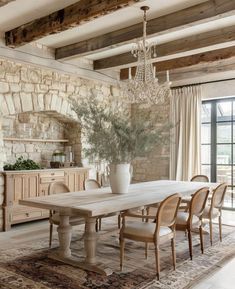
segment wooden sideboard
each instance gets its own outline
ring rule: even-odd
[[[24,171],[6,171],[2,172],[5,180],[4,199],[3,209],[4,219],[4,231],[10,230],[12,224],[15,224],[49,217],[49,211],[44,209],[26,207],[18,204],[18,200],[34,197],[45,196],[49,194],[49,187],[51,183],[59,181],[64,182],[70,189],[70,191],[78,191],[83,190],[84,180],[88,178],[89,169],[85,168],[75,168],[51,169]]]

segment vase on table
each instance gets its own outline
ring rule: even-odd
[[[121,164],[110,164],[109,169],[110,167],[110,184],[112,192],[112,193],[117,194],[124,194],[128,193],[131,177],[130,168],[130,164],[128,163],[125,163]]]

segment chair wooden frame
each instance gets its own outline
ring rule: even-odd
[[[195,227],[193,222],[193,218],[196,217],[198,218],[198,224],[200,236],[200,242],[202,255],[204,252],[203,238],[202,221],[202,217],[203,213],[209,193],[209,189],[208,187],[204,187],[195,192],[192,197],[191,201],[189,205],[189,211],[188,213],[184,212],[183,213],[188,215],[188,217],[185,224],[181,224],[176,222],[176,230],[185,231],[187,231],[188,235],[189,250],[191,261],[193,256],[192,251],[192,231]],[[203,193],[204,195],[201,200],[199,199]]]
[[[182,202],[181,200],[182,206],[180,206],[180,209],[182,209],[186,211],[188,211],[190,200],[191,202],[191,198],[182,198]],[[204,181],[202,182],[209,182],[209,178],[205,175],[196,175],[192,177],[190,181],[193,182],[198,182],[200,181],[201,183],[201,180],[197,180],[197,179],[204,178]]]
[[[219,185],[213,190],[209,206],[210,206],[208,214],[208,216],[203,215],[203,220],[207,219],[209,220],[210,236],[210,240],[211,246],[213,243],[213,227],[212,220],[218,217],[219,225],[219,238],[221,243],[222,241],[222,208],[224,200],[225,195],[226,193],[227,187],[226,183],[223,183]],[[214,210],[216,209],[218,210],[218,214],[214,215]]]
[[[192,177],[190,181],[193,182],[197,182],[195,181],[202,182],[209,182],[209,178],[205,175],[196,175]],[[200,180],[196,180],[201,178],[202,178],[206,179],[202,181]]]
[[[155,230],[151,237],[135,234],[137,235],[131,235],[124,231],[129,226],[126,226],[126,217],[143,218],[143,216],[129,213],[122,213],[122,227],[120,231],[120,269],[123,270],[123,266],[125,243],[125,239],[130,239],[136,241],[140,241],[145,243],[145,257],[147,258],[148,243],[154,243],[155,247],[156,269],[156,274],[159,281],[160,274],[160,263],[159,248],[159,244],[171,239],[172,257],[174,270],[176,267],[175,238],[175,225],[178,208],[181,200],[180,194],[173,194],[162,201],[157,212],[155,216],[145,216],[146,219],[156,219]],[[170,229],[170,233],[160,236],[160,230],[164,227]],[[170,203],[172,207],[172,201],[174,205],[172,210],[173,210],[172,214],[169,214],[169,209]],[[146,221],[144,224],[149,225]]]
[[[64,193],[69,193],[70,191],[70,190],[66,184],[62,182],[53,182],[55,183],[51,183],[49,187],[49,195],[54,194],[59,192],[55,190],[56,186],[59,186],[62,191]],[[57,221],[56,224],[53,220],[53,215],[57,212],[50,210],[49,215],[49,221],[50,225],[49,232],[49,247],[51,248],[52,243],[53,225],[59,225],[59,223]],[[78,217],[74,217],[77,219],[74,221],[73,222],[73,217],[70,218],[71,222],[70,224],[74,226],[76,225],[85,224],[85,219],[81,218],[82,219],[78,219]],[[59,193],[61,193],[61,190],[60,191]]]

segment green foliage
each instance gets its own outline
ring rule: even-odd
[[[87,142],[89,144],[87,148],[84,149],[85,156],[100,160],[104,160],[110,163],[124,163],[129,162],[138,156],[146,156],[157,144],[167,144],[169,141],[169,134],[164,133],[169,124],[164,125],[164,127],[158,128],[146,118],[149,118],[146,116],[140,116],[131,120],[128,114],[124,112],[121,113],[118,109],[115,111],[106,107],[99,105],[97,101],[93,99],[86,103],[78,103],[73,100],[73,109],[76,113],[84,130]]]
[[[39,164],[35,163],[33,160],[29,159],[25,160],[22,156],[18,158],[14,164],[6,164],[4,167],[4,169],[5,171],[10,170],[32,170],[39,169],[41,168]]]

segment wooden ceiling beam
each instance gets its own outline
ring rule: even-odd
[[[182,29],[188,27],[194,26],[200,23],[204,23],[227,16],[235,14],[235,0],[212,0],[191,7],[156,18],[148,21],[147,30],[147,35],[153,37],[165,33]],[[76,56],[84,56],[116,47],[124,44],[133,42],[133,41],[142,37],[142,21],[140,23],[99,36],[86,40],[62,47],[56,49],[56,59],[61,59]]]
[[[16,1],[14,0],[0,0],[0,7],[4,6],[11,2]]]
[[[162,57],[190,51],[195,49],[208,48],[210,51],[209,47],[215,45],[233,41],[235,40],[235,26],[231,26],[224,28],[202,33],[165,43],[157,46],[157,53],[158,57]],[[108,69],[122,66],[127,65],[131,66],[135,65],[136,60],[130,52],[129,52],[109,57],[94,61],[94,70]]]
[[[209,65],[214,62],[221,61],[221,60],[230,59],[235,56],[235,51],[234,47],[227,47],[229,48],[224,48],[197,54],[189,56],[181,57],[164,61],[159,61],[152,64],[156,67],[157,72],[171,70],[188,67],[204,63],[206,63]],[[126,68],[125,69],[121,69],[120,74],[120,80],[124,80],[128,79],[129,75],[129,70],[130,69]],[[131,72],[132,76],[134,76],[136,71],[136,67],[132,67]]]
[[[44,17],[37,19],[26,24],[20,26],[5,33],[5,37],[6,45],[13,48],[23,45],[36,40],[45,36],[63,31],[87,22],[127,6],[140,1],[141,0],[102,0],[104,1],[96,0],[81,0],[73,4]]]

